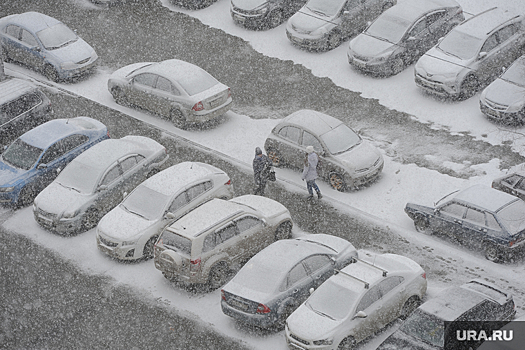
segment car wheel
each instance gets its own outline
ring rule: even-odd
[[[49,64],[45,64],[43,72],[44,76],[50,80],[54,82],[58,82],[59,81],[59,77],[57,72],[55,68],[51,65]]]
[[[340,45],[342,40],[341,33],[337,31],[334,31],[328,36],[327,41],[327,50],[330,50],[335,48],[339,46]]]
[[[391,71],[392,75],[396,75],[402,71],[404,70],[404,63],[402,59],[401,58],[397,58],[395,59],[394,59],[391,65]]]
[[[283,15],[282,11],[277,9],[275,10],[273,10],[268,16],[268,21],[267,19],[268,24],[268,28],[274,28],[278,26],[282,23]]]
[[[350,336],[345,338],[339,343],[338,350],[350,350],[355,348],[356,344],[356,342],[354,338]]]
[[[422,215],[417,215],[414,219],[414,225],[417,231],[421,233],[429,234],[431,233],[428,220],[427,219],[427,218]]]
[[[223,285],[226,281],[228,274],[228,269],[226,264],[225,263],[221,263],[216,265],[211,269],[209,274],[208,285],[211,290],[213,290],[217,289]]]
[[[464,80],[461,85],[460,90],[460,99],[464,100],[469,98],[472,96],[479,90],[480,86],[478,79],[473,75],[468,75]]]
[[[484,245],[485,246],[484,253],[487,260],[497,263],[501,261],[501,259],[498,248],[492,243],[490,242],[485,242]]]
[[[401,313],[399,317],[404,320],[413,312],[414,312],[417,307],[421,304],[421,300],[418,296],[414,295],[409,298],[405,303],[402,308]]]
[[[22,208],[20,207],[25,207],[31,204],[33,201],[36,195],[33,188],[30,185],[26,185],[21,191],[18,198],[17,203],[17,207]]]
[[[154,247],[158,237],[157,236],[153,236],[148,240],[144,246],[143,251],[143,255],[144,259],[149,259],[153,258],[154,254]]]
[[[124,92],[121,88],[117,87],[114,87],[111,91],[111,93],[116,103],[121,105],[126,106],[128,105],[127,99]]]
[[[273,165],[273,166],[278,167],[281,165],[281,159],[282,159],[281,155],[279,151],[273,149],[269,149],[267,154],[269,159],[272,161]]]
[[[280,224],[275,233],[275,241],[281,240],[284,239],[289,239],[291,236],[292,226],[293,226],[291,222],[290,221],[286,221],[286,222]]]
[[[82,229],[84,230],[88,230],[96,226],[98,222],[98,220],[99,214],[97,209],[93,208],[90,208],[84,215],[82,222]]]
[[[333,172],[329,174],[329,181],[331,186],[338,191],[343,192],[345,191],[346,187],[346,185],[344,179],[340,174]]]
[[[183,113],[180,109],[174,108],[176,109],[172,109],[170,113],[170,118],[174,125],[180,128],[185,128],[187,121]]]

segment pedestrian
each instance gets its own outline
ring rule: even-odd
[[[259,195],[264,196],[265,189],[269,176],[270,171],[273,164],[271,160],[267,156],[263,154],[261,149],[258,147],[256,147],[255,152],[255,157],[253,161],[253,165],[255,188],[255,195]]]
[[[305,164],[302,176],[302,180],[306,180],[307,188],[309,194],[308,199],[313,198],[313,190],[314,188],[319,199],[323,198],[322,197],[321,193],[315,181],[318,176],[317,171],[317,167],[319,160],[318,156],[314,151],[313,146],[306,146],[306,155]]]

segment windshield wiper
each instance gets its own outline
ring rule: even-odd
[[[57,181],[58,184],[65,188],[76,191],[76,192],[81,193],[79,190],[73,187],[67,186]]]
[[[133,211],[128,208],[123,204],[120,204],[120,206],[124,208],[126,211],[130,213],[138,216],[144,219],[149,221],[149,219],[145,216],[137,212]]]
[[[328,17],[328,15],[318,10],[314,10],[308,7],[306,8],[308,9],[312,12],[318,14],[322,16]]]
[[[331,316],[320,311],[313,308],[312,305],[308,302],[306,302],[306,304],[311,310],[320,315],[331,319],[335,321],[336,319]]]

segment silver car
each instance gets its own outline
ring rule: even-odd
[[[522,54],[525,43],[525,28],[524,23],[525,15],[516,14],[497,8],[493,8],[470,18],[451,30],[441,41],[422,56],[415,65],[415,81],[417,86],[430,93],[439,96],[465,99],[473,95],[483,86],[489,83],[501,73],[503,67],[507,67]]]
[[[315,50],[329,50],[335,48],[345,39],[363,30],[366,26],[368,22],[374,19],[383,12],[397,3],[397,0],[309,0],[305,6],[288,20],[286,30],[288,38],[292,43],[305,48]]]
[[[332,187],[340,191],[344,191],[348,188],[355,188],[373,181],[379,176],[383,168],[384,162],[382,154],[341,121],[331,116],[311,110],[300,110],[284,118],[272,131],[265,143],[265,150],[275,166],[286,165],[294,168],[303,169],[307,146],[313,146],[315,151],[319,155],[320,163],[318,170],[319,176],[328,180]]]
[[[230,109],[232,101],[230,88],[221,83],[203,69],[185,61],[172,59],[160,62],[149,62],[135,63],[119,69],[112,74],[108,81],[108,89],[118,104],[131,104],[158,114],[169,119],[179,127],[183,127],[190,123],[203,123],[214,119],[224,114]]]
[[[101,217],[121,202],[124,197],[139,184],[158,170],[169,157],[164,146],[149,138],[140,136],[127,136],[120,139],[109,139],[101,142],[80,155],[61,171],[58,177],[35,198],[33,209],[35,220],[42,226],[59,233],[70,234],[80,230],[85,230],[96,226]]]
[[[521,56],[499,77],[483,90],[480,97],[480,110],[491,120],[511,125],[522,125],[525,121],[525,56]]]
[[[306,0],[274,0],[270,1],[266,0],[231,0],[230,11],[234,22],[245,27],[255,29],[264,29],[273,28],[281,24],[283,20],[299,10],[306,2]]]

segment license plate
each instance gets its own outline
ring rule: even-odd
[[[292,41],[296,43],[302,43],[303,41],[303,39],[302,38],[292,37]]]
[[[244,23],[245,22],[245,18],[239,15],[235,14],[234,13],[234,18],[236,21]]]
[[[48,227],[51,227],[53,223],[52,220],[46,218],[41,215],[38,215],[38,219],[39,219],[41,225]]]
[[[221,105],[222,104],[222,100],[223,99],[220,98],[210,101],[210,104],[212,108],[215,108]]]
[[[246,311],[248,307],[247,305],[234,299],[230,299],[228,302],[230,305],[234,307],[243,311]]]
[[[353,59],[355,60],[353,61],[356,66],[362,68],[366,68],[366,63]]]

